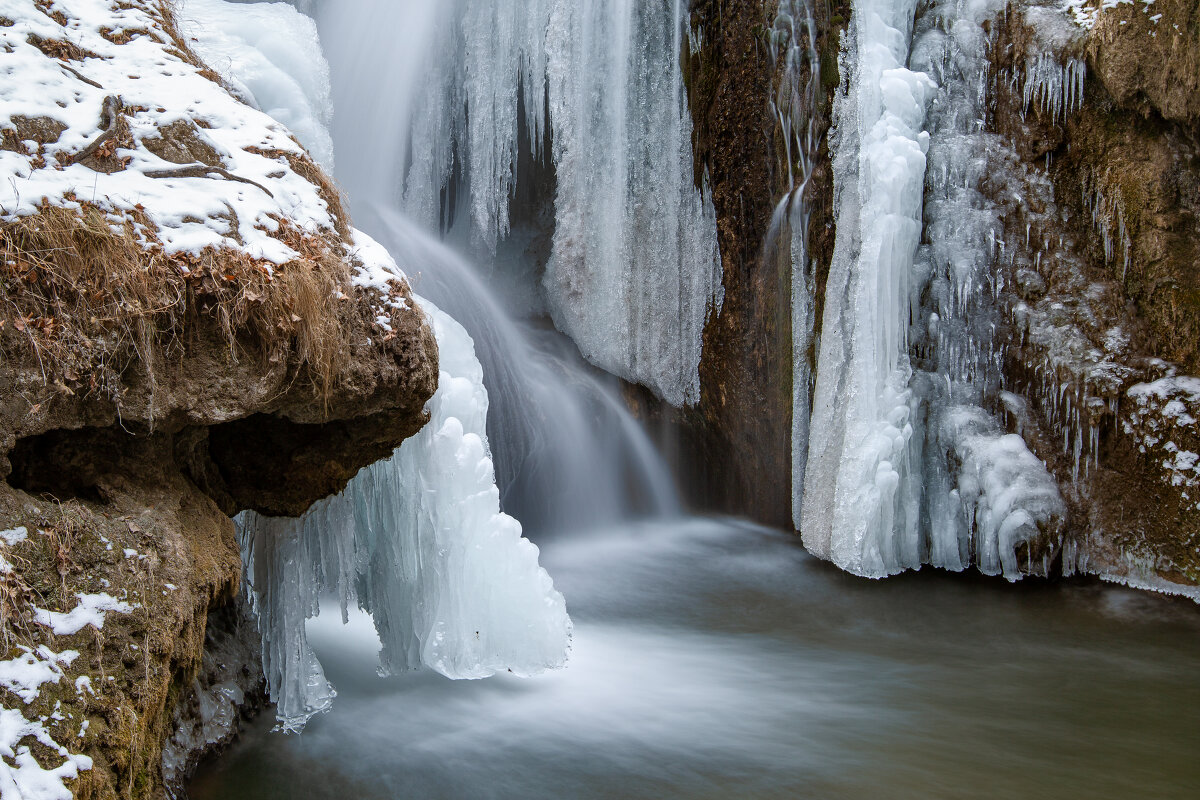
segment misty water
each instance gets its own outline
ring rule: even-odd
[[[313,643],[339,695],[330,714],[314,718],[299,737],[270,733],[274,716],[263,713],[235,747],[200,771],[190,788],[193,800],[295,798],[813,797],[818,798],[1191,797],[1199,775],[1195,750],[1200,740],[1200,623],[1193,603],[1091,582],[1027,583],[1014,589],[1007,582],[928,570],[879,582],[851,577],[807,555],[791,535],[723,520],[690,519],[635,525],[554,541],[543,548],[543,561],[566,596],[576,628],[568,667],[536,678],[453,682],[427,671],[383,680],[373,673],[377,643],[368,619],[360,618],[344,629],[333,607],[308,624]]]

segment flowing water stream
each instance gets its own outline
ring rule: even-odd
[[[310,623],[310,638],[340,693],[331,712],[313,719],[300,737],[269,732],[274,720],[265,713],[234,749],[200,772],[189,789],[194,800],[382,798],[1027,798],[1032,797],[1191,798],[1197,775],[1195,749],[1200,737],[1200,627],[1192,603],[1094,583],[1028,584],[1015,591],[1003,581],[926,571],[879,582],[853,578],[805,554],[792,536],[728,521],[694,520],[624,526],[546,545],[542,560],[567,598],[576,628],[568,667],[536,678],[454,682],[428,672],[383,679],[373,673],[378,644],[368,619],[344,629],[334,608]]]
[[[654,39],[675,59],[680,37],[663,32],[630,46],[648,4],[614,3],[576,16],[540,0],[507,17],[480,18],[478,2],[357,1],[314,5],[332,70],[337,175],[351,195],[356,223],[386,246],[424,294],[462,323],[473,338],[491,400],[487,424],[504,509],[523,521],[575,622],[568,666],[537,677],[452,681],[427,670],[383,678],[375,674],[380,644],[369,618],[359,613],[345,627],[332,600],[307,624],[308,638],[338,696],[330,712],[310,719],[301,736],[272,733],[273,715],[265,712],[230,751],[201,768],[188,789],[194,800],[304,798],[812,797],[817,798],[1192,797],[1197,776],[1195,750],[1200,738],[1200,623],[1192,603],[1094,583],[1027,583],[1017,591],[1001,580],[924,570],[881,582],[854,578],[806,554],[796,537],[731,520],[683,517],[662,463],[620,401],[612,378],[592,367],[535,312],[554,312],[555,283],[530,285],[537,268],[503,265],[504,236],[522,224],[507,217],[504,180],[497,195],[481,172],[507,174],[494,160],[517,159],[517,121],[486,148],[456,102],[516,102],[534,73],[614,54],[645,70],[659,62],[639,49]],[[596,175],[637,161],[627,152],[600,151],[600,165],[556,149],[558,177],[582,204],[590,180],[607,224],[634,230],[648,224],[644,208],[622,211]],[[646,383],[683,396],[691,390],[687,345],[675,361],[646,366],[653,341],[594,359],[610,343],[592,344],[590,358],[646,374]],[[670,245],[679,252],[708,253],[702,202],[672,186],[650,206],[687,220]],[[677,86],[639,87],[620,66],[597,75],[648,107],[677,107]],[[547,7],[565,40],[529,44],[527,18]],[[559,74],[546,90],[547,106],[568,83],[579,103],[604,95],[604,87]],[[582,250],[592,216],[577,206],[554,234]],[[689,134],[672,119],[665,148],[642,147],[650,157],[674,158]],[[453,87],[480,64],[496,71],[488,88],[476,74],[461,92]],[[525,128],[539,132],[551,123],[525,103]],[[630,132],[620,124],[611,130],[569,130],[576,138],[604,132],[615,142]],[[588,52],[561,53],[573,30]],[[679,23],[681,4],[661,9]],[[610,103],[627,123],[623,100]]]

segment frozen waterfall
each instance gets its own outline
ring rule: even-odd
[[[800,524],[806,548],[856,574],[878,578],[927,563],[957,571],[969,567],[1015,579],[1025,572],[1045,573],[1049,565],[1030,562],[1034,548],[1020,549],[1040,535],[1054,536],[1065,510],[1055,480],[1019,436],[1008,432],[996,411],[1003,406],[998,298],[1003,279],[995,259],[1003,228],[999,212],[979,189],[986,172],[997,170],[999,141],[986,131],[988,45],[983,23],[1005,8],[998,0],[950,0],[924,5],[915,23],[913,0],[861,0],[856,3],[842,58],[844,81],[835,103],[834,162],[837,239],[828,283]]]
[[[700,399],[699,367],[703,329],[711,308],[719,308],[723,296],[715,214],[711,201],[694,184],[690,117],[680,71],[682,32],[687,23],[686,5],[676,0],[669,15],[662,4],[623,0],[601,3],[572,2],[552,13],[548,56],[550,113],[553,126],[553,154],[558,180],[554,244],[544,281],[555,323],[576,341],[587,360],[633,382],[643,383],[674,406],[693,405]]]
[[[807,549],[856,574],[878,577],[920,564],[918,446],[913,427],[914,399],[909,384],[908,329],[913,262],[921,232],[922,191],[929,134],[922,130],[925,108],[936,87],[928,76],[905,68],[916,0],[857,0],[841,60],[843,85],[835,101],[833,143],[837,237],[827,285],[801,521],[802,538]]]
[[[554,174],[553,239],[540,290],[556,325],[573,339],[590,363],[649,388],[675,406],[697,403],[703,325],[723,298],[714,206],[694,180],[690,118],[679,65],[688,17],[686,3],[607,2],[582,4],[576,0],[532,0],[520,3],[462,0],[434,3],[411,0],[350,0],[316,5],[323,39],[334,63],[334,95],[345,98],[371,92],[377,123],[364,131],[361,119],[344,114],[334,121],[334,142],[351,143],[358,163],[339,153],[339,171],[347,185],[371,187],[370,198],[398,204],[430,233],[448,229],[463,217],[478,256],[492,255],[511,232],[510,206],[516,190],[518,153],[523,145]]]

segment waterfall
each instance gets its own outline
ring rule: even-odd
[[[646,437],[614,391],[616,381],[581,363],[573,348],[539,322],[515,319],[520,306],[512,294],[529,294],[530,257],[518,252],[515,277],[501,261],[487,263],[488,253],[508,229],[508,209],[521,129],[537,144],[546,124],[540,97],[546,84],[547,46],[555,40],[547,4],[443,3],[354,0],[348,3],[318,4],[317,19],[323,45],[331,63],[335,113],[333,130],[338,178],[349,189],[353,217],[393,252],[419,291],[465,325],[475,344],[492,397],[487,424],[505,509],[539,532],[603,524],[637,513],[670,514],[678,511],[671,478]],[[457,216],[457,196],[462,196],[480,269],[442,244],[436,234]],[[455,181],[456,164],[465,170],[461,185]],[[498,290],[503,285],[517,286],[507,294]]]
[[[333,124],[344,182],[356,188],[353,199],[396,203],[427,231],[463,226],[477,256],[487,258],[513,233],[510,205],[517,188],[519,150],[528,146],[533,160],[554,173],[553,236],[538,292],[558,328],[571,337],[589,362],[625,379],[644,385],[676,407],[699,401],[699,365],[704,324],[723,298],[714,206],[694,179],[690,121],[680,67],[686,3],[615,2],[450,0],[442,3],[378,0],[317,4],[322,36],[334,66],[334,92],[345,102],[380,104],[369,128],[344,114]],[[371,19],[370,30],[357,30],[361,19]],[[399,85],[416,73],[422,80]]]

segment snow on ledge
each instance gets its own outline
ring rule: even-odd
[[[113,225],[142,212],[158,230],[151,232],[167,253],[198,253],[207,248],[232,248],[279,265],[300,256],[273,234],[284,220],[311,234],[334,230],[334,220],[317,187],[293,170],[288,160],[307,156],[287,130],[269,116],[235,99],[208,70],[189,62],[166,34],[155,2],[140,0],[117,5],[86,0],[54,0],[39,7],[33,0],[0,0],[0,18],[13,24],[0,27],[0,130],[7,131],[5,149],[0,149],[0,221],[35,214],[43,203],[76,210],[82,202],[94,203],[109,213]],[[76,161],[107,128],[103,113],[108,98],[117,98],[130,130],[121,146],[111,147],[110,163],[125,166],[108,175]],[[183,127],[216,164],[178,163],[158,156],[148,147],[172,124]],[[33,118],[64,127],[55,142],[17,141],[17,130]]]

